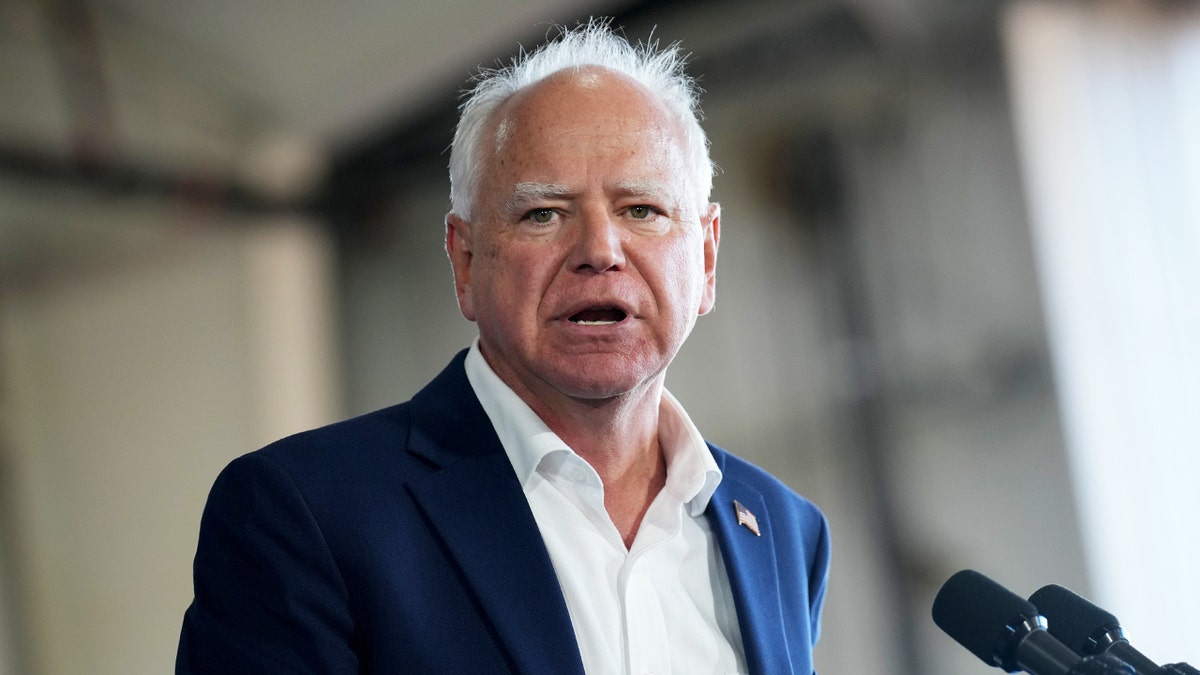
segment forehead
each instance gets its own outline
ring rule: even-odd
[[[681,123],[651,91],[627,76],[597,66],[577,70],[561,71],[517,93],[498,110],[493,122],[491,137],[493,161],[488,170],[512,169],[511,162],[521,157],[562,155],[574,152],[589,156],[639,148],[644,152],[682,159],[683,135]]]

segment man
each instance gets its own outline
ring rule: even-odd
[[[216,481],[204,516],[195,566],[195,600],[184,618],[177,673],[811,673],[829,554],[826,523],[814,506],[759,470],[705,442],[680,405],[663,387],[664,373],[698,318],[713,308],[720,207],[707,201],[713,172],[695,110],[695,89],[675,49],[633,48],[600,23],[574,29],[506,69],[485,74],[464,106],[451,155],[452,211],[447,217],[446,242],[461,313],[478,324],[479,338],[408,403],[296,436],[234,461]]]

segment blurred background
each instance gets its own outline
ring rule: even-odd
[[[834,527],[834,565],[817,665],[822,674],[962,675],[990,670],[940,632],[928,617],[933,594],[955,570],[974,567],[1024,596],[1052,581],[1072,588],[1120,616],[1136,646],[1159,662],[1200,661],[1200,527],[1200,62],[1200,3],[1183,1],[813,0],[414,0],[390,2],[75,0],[0,0],[0,675],[155,674],[171,672],[201,511],[211,481],[229,460],[283,435],[407,399],[475,334],[457,311],[443,245],[448,150],[460,91],[477,65],[491,65],[545,39],[554,24],[610,15],[632,40],[682,41],[701,83],[723,217],[717,311],[701,320],[667,378],[706,436],[770,470],[825,509]]]

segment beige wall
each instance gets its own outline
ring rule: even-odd
[[[191,229],[148,249],[84,270],[55,274],[5,289],[0,299],[0,364],[5,374],[4,500],[10,511],[11,559],[23,659],[28,675],[127,675],[171,672],[182,613],[191,599],[190,568],[202,504],[215,475],[228,460],[282,434],[333,419],[337,412],[330,297],[331,258],[324,238],[302,223],[240,223]]]

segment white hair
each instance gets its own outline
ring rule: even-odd
[[[692,173],[690,182],[695,188],[701,212],[709,197],[713,178],[713,166],[709,156],[708,141],[700,125],[699,90],[695,79],[685,73],[687,58],[676,43],[660,50],[657,41],[632,45],[624,38],[614,33],[608,21],[594,19],[573,29],[560,28],[559,36],[532,52],[521,51],[507,67],[480,70],[467,94],[452,144],[449,162],[452,212],[467,220],[471,218],[486,162],[480,156],[485,134],[497,110],[516,93],[560,71],[597,66],[625,75],[645,87],[662,102],[669,112],[679,120],[684,136],[684,158]]]

